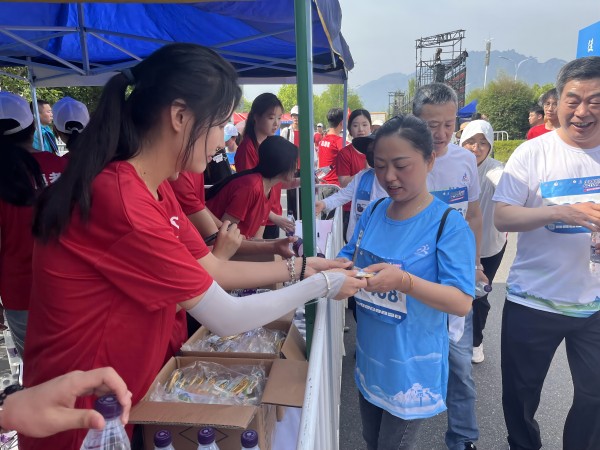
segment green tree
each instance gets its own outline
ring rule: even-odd
[[[327,112],[332,108],[336,107],[343,108],[344,102],[343,89],[343,85],[329,85],[321,95],[313,97],[314,101],[314,123],[322,122],[327,128]],[[363,108],[363,104],[360,96],[350,89],[348,90],[348,107],[351,111],[357,109]]]
[[[236,112],[249,112],[251,108],[252,102],[251,102],[243,96],[242,98],[237,108],[236,107]]]
[[[465,100],[465,104],[469,104],[470,103],[474,100],[479,100],[479,99],[484,91],[482,88],[477,88],[470,90],[466,96]]]
[[[285,112],[289,112],[293,106],[297,105],[298,102],[297,97],[297,85],[282,85],[278,91],[277,96],[282,103],[284,107]]]
[[[533,101],[534,96],[532,88],[520,81],[515,81],[511,78],[507,76],[502,76],[491,82],[480,95],[478,105],[478,111],[488,116],[490,122],[496,131],[507,131],[509,135],[510,139],[523,139],[529,127],[528,119],[528,111]]]
[[[532,86],[533,96],[534,101],[536,104],[538,100],[541,96],[541,95],[550,90],[556,87],[553,83],[547,83],[541,86],[536,83]]]

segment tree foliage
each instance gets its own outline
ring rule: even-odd
[[[529,127],[528,118],[528,111],[532,104],[537,100],[534,95],[533,89],[526,84],[520,81],[516,81],[506,76],[502,76],[496,80],[489,83],[485,90],[482,91],[479,97],[478,108],[478,112],[487,115],[495,131],[507,131],[511,139],[520,139],[524,138]]]
[[[344,104],[343,85],[329,85],[321,95],[317,96],[313,96],[314,100],[314,122],[317,123],[322,122],[327,129],[327,114],[330,109],[336,107],[343,108]],[[351,111],[363,108],[363,104],[360,96],[350,89],[348,90],[348,107]]]
[[[37,88],[36,91],[37,98],[47,101],[51,104],[66,96],[69,96],[85,104],[89,108],[90,112],[94,110],[100,97],[102,91],[102,87],[86,87]],[[31,102],[31,89],[27,79],[27,69],[23,67],[1,67],[0,71],[8,73],[19,78],[17,79],[13,77],[5,75],[0,75],[0,89],[20,95]]]
[[[298,104],[297,95],[297,85],[282,85],[278,91],[277,96],[283,104],[285,112],[289,113],[292,107]]]
[[[242,98],[239,104],[236,109],[236,112],[249,112],[251,108],[252,102],[247,99],[248,98],[243,97]]]

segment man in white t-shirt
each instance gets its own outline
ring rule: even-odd
[[[567,450],[597,449],[600,444],[600,296],[600,278],[589,272],[590,248],[590,231],[600,231],[600,57],[588,57],[571,61],[562,68],[557,79],[559,129],[525,142],[515,150],[508,162],[493,199],[496,203],[495,224],[499,231],[519,232],[517,252],[507,283],[507,296],[503,311],[501,347],[503,400],[504,415],[511,449],[538,449],[542,446],[538,424],[534,418],[539,402],[544,380],[557,348],[564,340],[574,387],[573,403],[564,425],[563,448]]]
[[[454,134],[458,104],[457,95],[451,87],[442,83],[433,83],[421,87],[417,90],[413,103],[413,114],[426,122],[433,135],[435,158],[434,166],[427,178],[428,189],[434,195],[463,214],[475,236],[476,242],[476,265],[473,269],[476,273],[476,281],[487,282],[480,260],[480,248],[482,228],[482,216],[479,204],[480,187],[475,156],[467,150],[451,143]],[[445,440],[449,450],[473,450],[479,434],[475,412],[476,391],[472,375],[473,335],[472,310],[465,318],[449,315],[449,335],[450,339],[448,388],[446,402],[448,410],[448,428]]]

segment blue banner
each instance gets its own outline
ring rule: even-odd
[[[600,21],[594,24],[580,30],[579,33],[576,58],[579,58],[589,56],[600,56]]]

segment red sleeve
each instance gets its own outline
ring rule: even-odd
[[[256,190],[254,188],[254,184],[250,185],[248,183],[250,176],[242,176],[242,177],[234,181],[235,185],[226,186],[229,190],[227,198],[228,203],[224,212],[241,221],[245,221],[248,215],[252,213],[257,202]],[[238,183],[235,182],[239,180],[244,180]]]
[[[341,176],[352,176],[351,158],[350,151],[354,150],[348,146],[340,151],[336,159],[336,168],[338,177]]]
[[[179,239],[186,247],[195,259],[200,259],[207,255],[210,251],[197,229],[186,216],[180,222],[180,234]]]
[[[173,190],[176,198],[185,214],[190,215],[202,210],[205,208],[204,197],[204,188],[203,175],[188,173],[190,172],[181,172],[176,180],[168,180]],[[196,180],[194,176],[201,177]]]
[[[199,263],[186,246],[188,230],[183,231],[181,241],[174,235],[169,225],[152,220],[153,213],[148,213],[148,227],[144,229],[135,229],[122,237],[96,262],[95,267],[117,288],[127,296],[143,305],[148,310],[155,311],[170,305],[194,298],[206,291],[213,281],[211,277]],[[189,228],[193,228],[186,216],[179,224],[189,223]]]
[[[234,160],[237,172],[252,169],[258,165],[258,153],[252,142],[249,138],[245,138],[239,145],[235,155]]]

